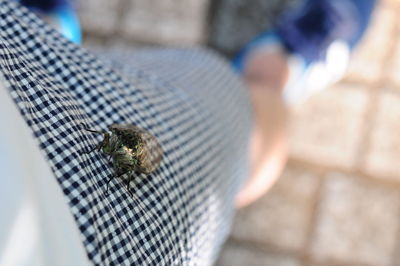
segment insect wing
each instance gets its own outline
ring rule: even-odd
[[[140,168],[139,171],[148,174],[154,171],[159,167],[161,160],[163,156],[163,152],[161,146],[156,138],[152,135],[146,131],[142,131],[140,134],[142,144],[138,151],[139,165]]]
[[[119,124],[110,126],[110,130],[116,133],[122,140],[123,144],[130,148],[135,148],[139,163],[137,171],[142,173],[149,174],[156,170],[159,166],[163,156],[163,152],[161,146],[156,137],[155,137],[147,131],[138,127],[134,125],[120,125]]]

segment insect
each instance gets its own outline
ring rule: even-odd
[[[107,193],[110,181],[115,177],[121,177],[126,174],[128,174],[125,180],[127,189],[129,193],[143,213],[152,224],[157,227],[159,231],[163,233],[172,249],[171,254],[168,254],[168,265],[181,265],[180,261],[179,252],[174,241],[170,237],[172,232],[167,230],[159,225],[161,223],[157,214],[154,210],[143,205],[140,199],[130,191],[130,185],[135,173],[149,174],[155,171],[159,166],[163,156],[163,151],[160,144],[156,138],[147,131],[134,125],[122,124],[115,124],[108,127],[108,131],[98,131],[89,129],[85,126],[85,130],[93,133],[102,134],[104,138],[91,150],[85,153],[90,153],[94,151],[101,151],[108,156],[108,161],[113,164],[114,174],[107,182]],[[150,186],[154,186],[149,183]]]
[[[103,131],[98,131],[85,128],[89,132],[101,134],[104,136],[103,140],[91,150],[86,153],[94,152],[95,150],[100,151],[109,156],[108,160],[113,166],[115,177],[120,177],[128,173],[128,178],[125,179],[127,189],[130,194],[130,182],[133,178],[134,172],[138,173],[149,174],[155,171],[159,167],[163,154],[161,146],[155,137],[145,130],[134,125],[122,124],[114,124],[108,127],[109,132]],[[114,176],[111,176],[107,183],[107,193],[110,182]]]

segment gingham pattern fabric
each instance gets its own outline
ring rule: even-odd
[[[247,175],[247,146],[249,130],[251,126],[251,114],[244,86],[222,59],[202,49],[144,51],[129,56],[125,54],[115,55],[113,60],[100,59],[80,47],[70,43],[31,13],[14,2],[0,0],[0,75],[9,92],[32,131],[68,201],[89,258],[95,265],[209,265],[213,263],[221,245],[228,234],[234,208],[234,197],[241,183]],[[123,179],[115,178],[111,181],[108,195],[106,191],[107,179],[114,174],[104,154],[97,152],[83,154],[89,149],[96,145],[102,137],[84,130],[83,125],[96,130],[106,130],[108,125],[115,124],[134,124],[149,131],[158,138],[164,152],[160,168],[154,174],[137,176],[131,185],[132,196],[127,192]]]

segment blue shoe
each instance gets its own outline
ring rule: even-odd
[[[262,34],[249,43],[232,61],[233,68],[239,72],[243,72],[250,57],[259,52],[267,52],[279,49],[288,55],[289,79],[284,90],[284,97],[287,103],[292,104],[300,103],[316,92],[325,88],[342,78],[347,69],[351,52],[362,37],[368,24],[376,0],[308,0],[282,16],[277,24],[275,29]]]
[[[18,0],[21,4],[27,7],[32,11],[36,13],[47,21],[51,24],[57,29],[68,39],[74,42],[79,44],[81,41],[81,33],[79,21],[75,13],[71,3],[67,0]]]

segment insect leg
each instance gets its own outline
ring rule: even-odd
[[[88,154],[93,152],[94,151],[99,149],[100,144],[98,145],[97,145],[91,149],[83,152],[83,154]]]
[[[98,131],[90,129],[85,127],[84,129],[87,131],[92,133],[103,134],[107,133],[108,132],[102,131]]]
[[[113,178],[113,176],[110,176],[110,177],[107,182],[106,191],[106,192],[108,196],[109,184]]]
[[[91,149],[87,151],[84,151],[83,154],[88,154],[96,150],[99,151],[101,151],[102,147],[103,149],[104,143],[103,141],[101,142]]]
[[[133,197],[133,194],[130,190],[130,178],[129,178],[124,182],[126,182],[126,186],[127,190],[131,197]]]

